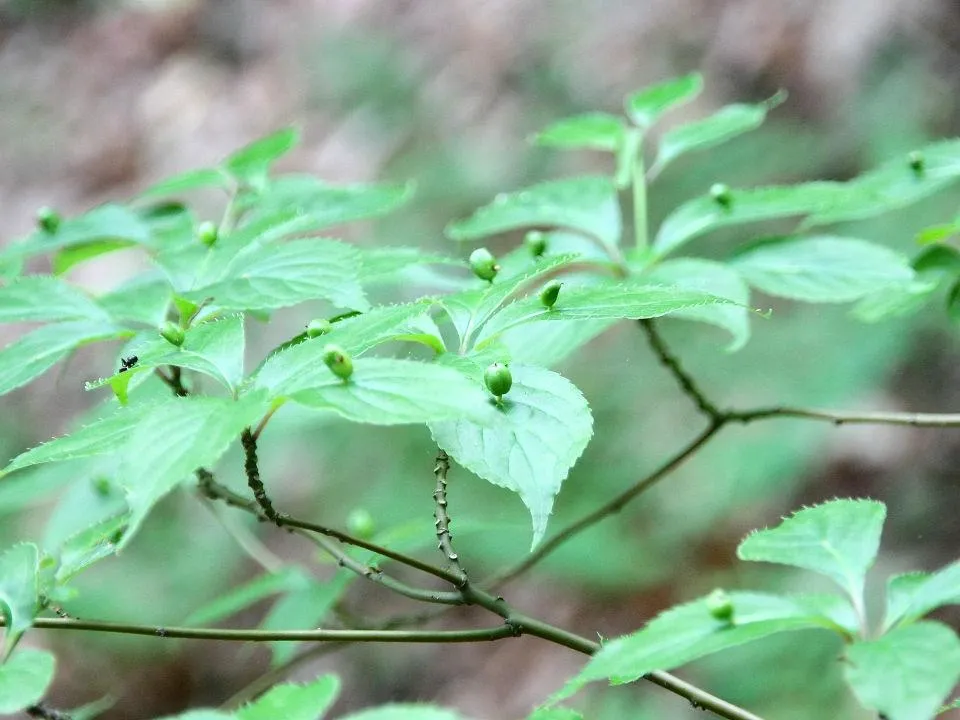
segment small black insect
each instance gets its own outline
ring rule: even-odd
[[[119,372],[122,373],[134,367],[137,363],[139,358],[135,355],[129,357],[121,359],[121,367]]]

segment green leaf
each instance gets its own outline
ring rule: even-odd
[[[43,697],[54,676],[55,658],[50,652],[28,648],[23,648],[16,652],[4,663],[0,665],[0,714],[13,714],[40,701]]]
[[[461,260],[434,253],[428,253],[414,247],[375,247],[362,250],[362,257],[360,277],[363,283],[372,283],[389,281],[403,282],[403,275],[398,275],[408,268],[421,265],[436,264],[448,266],[465,267],[465,263]]]
[[[407,360],[370,358],[355,361],[353,374],[345,382],[328,370],[310,386],[289,393],[290,400],[313,408],[331,410],[351,421],[379,425],[419,423],[447,420],[459,417],[481,423],[493,421],[494,415],[488,397],[478,385],[456,370],[440,365]]]
[[[150,198],[164,196],[181,195],[195,190],[208,188],[227,189],[230,184],[229,176],[219,168],[203,168],[184,172],[161,181],[151,186],[140,194],[140,198]]]
[[[229,310],[268,310],[291,306],[311,299],[327,299],[339,306],[362,310],[370,307],[357,280],[360,267],[360,255],[356,249],[339,241],[310,239],[289,242],[282,245],[252,246],[240,251],[215,281],[182,294],[187,298],[199,302],[210,296],[217,307]]]
[[[11,323],[58,320],[108,320],[107,315],[92,298],[80,289],[57,278],[45,275],[31,275],[18,278],[7,284],[0,287],[0,323]]]
[[[117,322],[131,322],[156,328],[166,319],[172,297],[172,288],[166,280],[146,275],[135,278],[116,289],[97,298],[97,303]]]
[[[308,223],[313,231],[358,220],[380,217],[394,211],[408,202],[414,195],[413,183],[392,183],[336,185],[324,182],[312,176],[293,174],[273,179],[268,189],[258,199],[254,209],[253,219],[283,212],[294,212]]]
[[[960,253],[951,247],[943,245],[933,245],[926,248],[910,262],[915,272],[915,278],[908,282],[888,286],[863,298],[853,310],[853,315],[864,322],[874,322],[888,318],[904,316],[914,313],[924,306],[939,288],[946,282],[960,275]]]
[[[55,233],[40,231],[36,232],[25,240],[11,245],[0,254],[5,259],[23,258],[102,241],[113,241],[130,245],[150,243],[150,229],[136,212],[118,205],[108,204],[93,209],[81,216],[65,219]]]
[[[498,195],[493,202],[477,210],[470,218],[449,224],[445,232],[452,240],[469,241],[512,230],[536,227],[563,228],[577,231],[596,238],[608,249],[619,245],[621,233],[620,211],[614,184],[607,177],[587,176],[550,181],[511,193]]]
[[[887,608],[883,628],[888,629],[896,625],[905,625],[918,619],[944,605],[960,604],[960,562],[956,562],[933,574],[921,573],[909,573],[888,578],[886,601]]]
[[[631,634],[605,643],[584,668],[553,700],[567,698],[591,681],[608,680],[613,684],[632,682],[653,671],[673,669],[705,656],[779,633],[805,629],[834,629],[856,621],[848,604],[838,596],[800,596],[792,597],[750,592],[729,592],[734,612],[731,623],[711,616],[706,597],[666,610],[641,629]]]
[[[339,720],[467,720],[455,711],[423,704],[390,704],[357,712],[344,717]]]
[[[599,284],[593,286],[562,288],[556,304],[551,308],[545,308],[538,297],[527,297],[508,306],[491,318],[482,328],[476,339],[476,346],[478,350],[508,329],[535,321],[636,319],[659,317],[679,310],[721,304],[732,304],[728,300],[701,291],[656,285],[650,285],[637,280],[620,283]]]
[[[862,704],[881,713],[889,720],[927,720],[936,716],[941,705],[960,678],[960,641],[954,631],[939,623],[926,621],[896,628],[876,640],[853,643],[846,651],[845,678]]]
[[[620,117],[606,113],[591,112],[559,120],[551,124],[531,138],[537,145],[572,149],[583,148],[613,152],[617,151],[622,144],[626,128]]]
[[[196,710],[191,710],[175,715],[165,716],[157,720],[235,720],[234,714],[210,709],[200,709]]]
[[[583,716],[579,713],[571,709],[565,708],[558,708],[540,708],[533,712],[526,720],[583,720]]]
[[[733,336],[727,351],[733,352],[742,348],[749,338],[750,332],[748,304],[749,300],[749,289],[738,273],[726,265],[705,259],[681,258],[656,264],[639,277],[646,282],[677,287],[682,289],[703,291],[736,304],[715,304],[676,310],[671,317],[709,323],[728,331]]]
[[[119,451],[118,483],[124,488],[131,513],[130,525],[120,544],[121,548],[128,543],[154,504],[175,487],[188,479],[197,468],[213,465],[238,438],[243,429],[255,423],[269,407],[262,393],[251,393],[238,401],[219,397],[195,397],[175,398],[151,407],[131,430],[124,446]]]
[[[509,360],[518,364],[539,365],[543,367],[554,367],[571,355],[577,350],[610,328],[618,320],[606,319],[604,320],[572,320],[560,323],[537,323],[517,326],[502,333],[498,339],[505,349]],[[495,345],[486,345],[485,349],[495,347]]]
[[[779,94],[769,100],[758,104],[733,104],[725,106],[712,115],[704,119],[679,126],[664,133],[660,139],[656,159],[650,170],[651,174],[657,174],[672,161],[684,154],[694,151],[708,149],[749,131],[757,128],[764,122],[767,112],[781,103],[785,95]]]
[[[578,389],[561,375],[539,367],[512,365],[513,386],[498,409],[499,416],[494,424],[486,426],[464,419],[430,424],[430,428],[436,443],[464,467],[487,481],[518,493],[531,514],[533,533],[532,546],[536,546],[543,537],[554,500],[570,470],[585,448],[592,434],[592,416],[589,406]]]
[[[860,299],[885,287],[911,281],[915,276],[905,257],[889,249],[863,240],[834,236],[774,238],[758,243],[738,253],[731,261],[731,265],[753,286],[771,295],[809,302],[849,302]]]
[[[75,575],[100,560],[115,555],[120,539],[128,527],[129,517],[125,513],[107,518],[90,526],[66,539],[57,552],[59,563],[55,576],[57,584],[64,584]]]
[[[697,97],[703,89],[703,77],[698,73],[693,73],[649,86],[627,97],[624,109],[633,122],[642,128],[646,128],[653,124],[660,116],[672,108],[690,101]]]
[[[330,375],[322,360],[323,348],[329,343],[338,345],[352,356],[356,357],[384,342],[409,340],[425,344],[440,352],[446,351],[442,339],[429,325],[424,324],[421,318],[426,317],[432,305],[432,299],[405,304],[377,307],[366,313],[335,323],[331,332],[314,339],[305,339],[270,356],[254,374],[254,387],[268,389],[272,397],[283,396],[326,380]]]
[[[238,314],[194,325],[187,330],[183,346],[176,348],[163,339],[153,340],[143,346],[136,348],[137,363],[134,367],[88,384],[84,387],[89,391],[108,385],[112,387],[122,403],[126,403],[128,386],[133,378],[142,373],[151,372],[158,367],[170,365],[192,370],[214,378],[232,392],[236,392],[243,377],[243,367],[245,343],[243,316]]]
[[[922,245],[943,242],[959,234],[960,234],[960,217],[949,223],[935,225],[925,228],[918,233],[916,237],[916,242]]]
[[[235,588],[209,602],[189,615],[183,622],[187,625],[208,625],[228,617],[266,598],[279,593],[290,592],[308,587],[312,581],[299,568],[285,567],[276,572],[263,574],[246,583]]]
[[[0,658],[4,657],[16,643],[20,636],[31,627],[39,605],[39,553],[37,547],[30,543],[19,543],[5,550],[0,557],[0,613],[4,619],[6,652],[0,654]]]
[[[845,194],[836,202],[809,217],[803,225],[807,227],[868,218],[914,203],[939,191],[960,180],[960,138],[931,143],[917,151],[923,159],[923,169],[918,172],[913,169],[908,157],[896,158],[847,182]]]
[[[950,702],[939,709],[938,714],[941,714],[950,710],[956,709],[960,709],[960,697],[959,697]]]
[[[325,675],[306,685],[286,684],[275,685],[268,692],[251,703],[238,709],[235,714],[236,720],[275,720],[279,718],[286,720],[315,720],[323,715],[333,702],[339,692],[339,680],[335,675]]]
[[[255,185],[262,183],[271,164],[280,157],[284,155],[297,145],[300,139],[299,131],[295,128],[288,127],[254,141],[227,157],[222,164],[223,169],[231,175],[245,182]]]
[[[693,239],[710,231],[725,227],[762,221],[806,215],[830,207],[847,191],[842,183],[830,182],[813,182],[788,186],[776,186],[748,189],[730,189],[729,203],[723,206],[708,194],[693,199],[681,205],[668,215],[659,228],[653,246],[658,255],[663,256]]]
[[[755,531],[742,541],[737,550],[738,557],[743,560],[775,563],[808,569],[828,576],[844,589],[856,604],[861,602],[865,575],[876,557],[886,510],[882,503],[870,500],[839,499],[798,511],[774,528]]]
[[[83,321],[70,321],[42,327],[27,334],[0,350],[0,395],[7,393],[29,382],[45,372],[80,346],[90,343],[124,336],[130,333],[107,322]]]

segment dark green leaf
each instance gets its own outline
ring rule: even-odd
[[[943,283],[947,282],[960,275],[960,253],[951,247],[943,245],[933,245],[924,249],[911,263],[915,273],[915,278],[909,282],[890,285],[863,298],[854,309],[853,314],[859,319],[869,323],[888,318],[908,315],[922,308]]]
[[[276,685],[263,695],[251,703],[238,709],[235,714],[236,720],[277,720],[281,718],[285,720],[315,720],[323,715],[335,699],[339,691],[339,679],[335,676],[326,674],[306,685],[284,684]]]
[[[731,265],[753,286],[771,295],[809,302],[851,302],[889,286],[897,286],[915,279],[907,259],[890,249],[859,239],[831,236],[773,238],[756,244],[737,254],[731,261]]]
[[[613,152],[617,151],[622,144],[626,128],[620,117],[606,113],[592,112],[558,120],[535,135],[532,140],[538,145],[565,148],[583,148]]]
[[[5,629],[5,652],[0,653],[0,657],[4,657],[27,629],[31,627],[39,606],[39,553],[37,547],[30,543],[20,543],[5,550],[0,556],[0,613],[4,619]]]
[[[646,128],[653,124],[661,115],[672,108],[690,101],[697,97],[701,92],[703,87],[703,77],[698,73],[693,73],[649,86],[629,96],[625,101],[625,111],[632,121],[642,128]]]
[[[925,621],[896,628],[876,640],[853,643],[847,650],[844,670],[847,681],[862,704],[869,708],[880,712],[889,720],[929,720],[935,716],[944,700],[960,678],[960,641],[954,631],[939,623]]]
[[[592,434],[592,417],[589,406],[578,389],[564,377],[540,367],[511,365],[513,384],[498,410],[499,416],[492,425],[481,425],[467,419],[431,423],[430,427],[437,444],[463,466],[489,482],[516,492],[530,511],[533,528],[533,547],[542,539],[555,498],[570,469],[583,452]]]
[[[64,274],[77,265],[105,254],[128,248],[132,246],[130,242],[123,240],[104,240],[67,247],[59,251],[53,256],[51,265],[53,274],[58,275]]]
[[[446,232],[451,239],[461,241],[475,240],[491,235],[517,229],[538,227],[563,228],[577,231],[596,238],[609,248],[618,246],[621,234],[621,221],[615,186],[609,178],[588,176],[550,181],[511,193],[498,195],[493,202],[479,209],[469,218],[448,225]]]
[[[910,573],[892,577],[888,580],[886,599],[887,608],[883,627],[888,629],[896,625],[903,625],[914,621],[942,606],[956,604],[960,604],[960,562],[956,562],[933,574],[921,573]]]
[[[16,652],[4,663],[0,665],[0,715],[14,714],[40,701],[43,697],[54,675],[55,657],[47,651],[29,648],[23,648]]]
[[[861,603],[865,574],[875,560],[886,511],[885,506],[878,501],[838,499],[798,511],[775,527],[756,531],[743,540],[736,551],[741,560],[777,563],[808,569],[829,576],[857,603]]]
[[[0,323],[11,323],[56,320],[87,320],[104,321],[109,319],[105,312],[82,290],[59,279],[45,275],[31,275],[18,278],[7,284],[0,287]]]

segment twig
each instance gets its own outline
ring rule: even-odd
[[[447,479],[450,467],[450,461],[448,455],[439,448],[433,473],[436,477],[436,488],[433,494],[435,505],[434,511],[436,532],[438,540],[438,548],[445,557],[452,565],[461,578],[457,586],[461,590],[468,582],[467,576],[460,562],[459,556],[454,550],[452,543],[452,536],[449,528],[451,521],[447,509],[447,497],[446,493]]]
[[[171,388],[177,397],[186,397],[189,393],[182,381],[182,369],[178,366],[170,366],[170,376],[166,375],[159,367],[154,370],[155,374],[166,384]]]
[[[913,413],[893,412],[843,412],[782,406],[778,406],[742,411],[731,411],[725,414],[729,421],[748,423],[758,420],[773,418],[795,418],[830,422],[836,425],[853,424],[869,424],[896,425],[918,427],[960,427],[960,414]]]
[[[274,508],[270,499],[260,478],[257,454],[257,439],[249,428],[242,430],[241,443],[244,450],[245,462],[244,466],[248,484],[251,489],[258,504],[262,510],[265,517],[281,527],[281,517]]]
[[[715,423],[721,420],[724,414],[699,388],[692,376],[684,370],[679,360],[668,348],[657,330],[653,321],[649,319],[639,320],[639,325],[646,335],[649,343],[660,361],[672,374],[682,390],[694,403],[700,412],[707,416],[711,421]]]

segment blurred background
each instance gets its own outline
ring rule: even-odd
[[[608,171],[608,158],[536,149],[526,139],[551,119],[590,109],[618,112],[624,95],[648,83],[699,69],[708,88],[698,101],[672,114],[665,125],[696,118],[729,101],[760,101],[783,87],[790,95],[761,130],[674,164],[651,189],[652,222],[716,181],[737,185],[844,178],[930,140],[960,134],[960,7],[955,0],[559,0],[413,1],[337,0],[4,0],[0,13],[0,244],[29,233],[39,205],[74,214],[108,199],[124,199],[171,173],[214,164],[233,149],[284,124],[299,123],[305,141],[281,166],[337,181],[416,180],[415,203],[383,221],[348,227],[342,235],[358,243],[411,245],[463,256],[471,250],[443,240],[442,227],[504,190],[581,171]],[[728,429],[692,461],[628,508],[568,545],[503,593],[521,609],[590,637],[622,635],[666,607],[714,588],[821,589],[812,576],[734,562],[735,546],[745,533],[803,505],[838,496],[870,496],[888,503],[889,517],[870,589],[879,608],[885,576],[910,569],[934,569],[957,558],[960,432],[879,427],[832,427],[790,419]],[[868,325],[850,318],[848,307],[792,305],[759,297],[756,306],[776,308],[771,320],[754,320],[754,336],[742,352],[724,353],[725,337],[706,326],[664,322],[664,334],[720,405],[790,403],[816,407],[955,412],[960,408],[960,343],[940,305],[914,317]],[[212,599],[264,572],[234,541],[249,541],[265,567],[290,563],[278,594],[228,618],[227,626],[352,626],[420,609],[376,586],[353,583],[334,613],[326,612],[345,582],[297,539],[201,504],[186,490],[164,501],[130,549],[78,579],[82,594],[66,609],[76,616],[178,625],[194,618]],[[358,509],[369,513],[383,538],[431,558],[433,448],[427,430],[360,427],[284,409],[262,437],[262,474],[278,505],[338,527]],[[296,680],[336,671],[345,688],[333,715],[389,700],[427,700],[450,705],[477,719],[521,718],[581,666],[583,658],[534,638],[464,647],[355,646],[307,659],[287,675]],[[558,368],[582,389],[594,410],[596,436],[564,485],[550,526],[554,531],[638,479],[693,437],[703,423],[629,323],[607,332]],[[116,702],[102,718],[144,718],[222,703],[303,648],[181,642],[33,631],[27,641],[53,647],[60,660],[51,705],[72,708],[110,694]],[[842,686],[836,639],[814,633],[784,636],[697,663],[679,673],[723,697],[778,720],[867,718]],[[81,384],[112,367],[118,348],[98,345],[0,402],[0,451],[4,460],[64,429],[97,400]],[[0,481],[0,546],[24,538],[46,541],[118,499],[98,495],[82,467],[58,466]],[[449,497],[459,552],[476,578],[520,559],[529,550],[529,519],[518,499],[455,468]],[[580,693],[576,706],[595,719],[703,717],[679,699],[644,683]],[[954,218],[960,199],[955,190],[878,220],[853,224],[844,231],[914,254],[918,229]],[[125,251],[79,267],[69,277],[93,289],[112,288],[145,263],[142,256]],[[279,312],[271,326],[248,326],[249,368],[314,314],[309,307]],[[697,239],[690,252],[718,256],[746,238],[736,233]],[[449,628],[488,622],[482,614],[459,611],[432,623]],[[220,477],[241,485],[240,460],[230,457]],[[518,240],[507,236],[490,245],[502,252]],[[941,612],[938,617],[957,628],[960,613]],[[0,342],[13,340],[14,328],[1,327]]]

